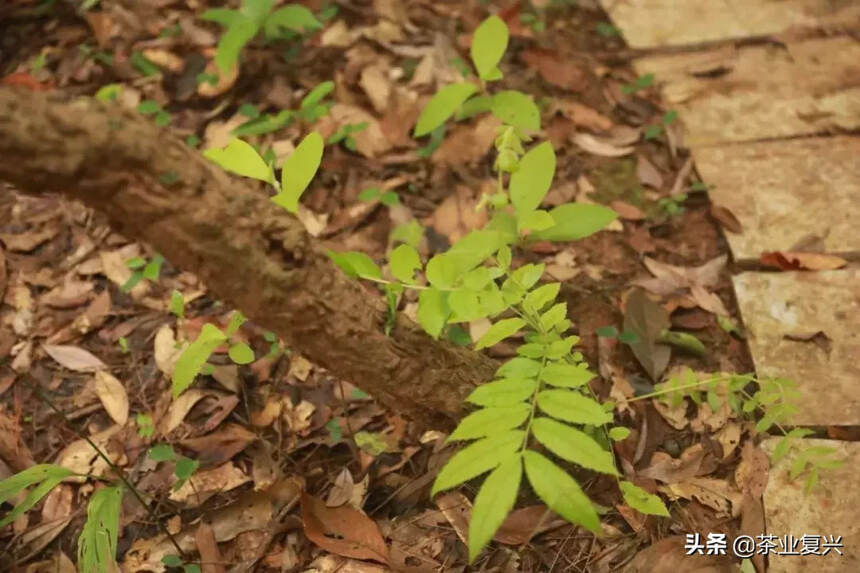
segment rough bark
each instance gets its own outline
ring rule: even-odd
[[[401,315],[389,338],[383,334],[385,309],[380,297],[342,274],[307,233],[299,221],[269,201],[265,194],[216,167],[173,135],[135,112],[89,99],[65,101],[60,96],[0,88],[0,178],[27,193],[55,191],[80,200],[105,214],[117,230],[131,238],[148,242],[175,265],[198,274],[213,294],[285,339],[292,349],[373,395],[389,408],[426,426],[447,427],[460,414],[463,397],[476,385],[493,374],[495,362],[476,353],[428,338],[418,326]]]

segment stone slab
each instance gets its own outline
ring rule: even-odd
[[[860,5],[850,0],[601,0],[601,4],[621,31],[631,47],[640,49],[693,44],[731,39],[778,34],[791,31],[833,26],[848,27],[860,24]]]
[[[860,504],[860,443],[817,439],[804,439],[790,449],[790,453],[770,469],[764,499],[767,534],[781,536],[792,535],[799,540],[804,534],[822,536],[822,553],[825,539],[830,542],[830,536],[842,536],[841,556],[833,548],[825,555],[769,555],[769,573],[840,573],[860,570],[860,522],[857,518],[857,509]],[[835,457],[845,461],[841,468],[822,470],[819,475],[819,485],[808,494],[804,493],[804,479],[789,480],[789,472],[793,461],[801,449],[809,447],[827,446],[836,449]],[[764,449],[770,453],[779,441],[777,437],[763,442]],[[804,544],[800,543],[796,551],[801,551]]]
[[[757,260],[763,252],[790,251],[799,243],[814,242],[829,253],[860,254],[860,137],[839,136],[835,137],[817,137],[699,148],[693,151],[696,167],[709,189],[710,198],[715,204],[729,209],[741,224],[741,233],[725,232],[735,260]]]
[[[785,377],[796,381],[802,396],[800,412],[792,419],[794,425],[860,425],[860,287],[860,269],[845,269],[835,271],[768,273],[746,272],[733,278],[738,303],[748,334],[748,341],[757,374],[761,377]],[[786,335],[794,337],[809,337],[820,331],[827,337],[827,344],[787,339]]]
[[[646,57],[634,61],[638,75],[655,74],[668,106],[678,111],[685,128],[686,144],[693,148],[725,143],[791,137],[860,129],[860,41],[849,37],[832,37],[803,40],[784,45],[759,45],[736,48],[727,46],[707,51]]]

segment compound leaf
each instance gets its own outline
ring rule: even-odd
[[[488,544],[511,510],[515,503],[521,480],[522,470],[522,463],[520,455],[514,455],[502,462],[485,480],[476,496],[469,525],[468,543],[469,549],[469,563],[473,562],[483,548]]]
[[[521,329],[526,323],[522,318],[510,318],[500,320],[493,324],[490,328],[477,342],[475,348],[478,350],[492,346],[504,339],[513,335]]]
[[[561,458],[587,468],[612,475],[617,475],[611,453],[604,449],[588,434],[570,426],[545,417],[537,417],[532,424],[532,431],[535,437],[539,441],[552,452]]]
[[[575,391],[565,390],[544,390],[538,394],[537,403],[541,410],[553,417],[567,422],[594,425],[600,425],[612,421],[612,415],[605,410],[600,403]]]
[[[434,483],[431,493],[431,497],[442,491],[452,488],[463,483],[496,467],[521,447],[525,433],[520,430],[509,430],[473,443],[460,451],[451,458],[438,474]]]
[[[523,455],[527,477],[535,492],[548,507],[572,523],[581,525],[595,533],[600,531],[599,517],[587,496],[583,493],[576,481],[561,468],[539,453],[527,449]]]
[[[485,408],[472,413],[462,419],[448,439],[448,441],[477,439],[515,428],[522,424],[528,417],[531,410],[530,404],[520,403],[510,406]]]

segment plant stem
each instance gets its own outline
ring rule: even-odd
[[[631,398],[626,400],[628,403],[636,401],[655,397],[661,395],[673,392],[697,387],[731,378],[731,376],[720,376],[688,384],[659,390]]]

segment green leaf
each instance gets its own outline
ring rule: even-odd
[[[519,232],[532,231],[541,231],[553,227],[555,222],[551,215],[547,212],[542,210],[537,210],[525,213],[518,217],[517,222]]]
[[[78,542],[78,566],[80,571],[85,571],[89,573],[107,573],[117,570],[115,559],[117,548],[119,524],[123,494],[123,486],[114,486],[100,489],[93,494],[87,507],[87,519],[85,523]]]
[[[525,436],[524,432],[520,430],[510,430],[475,442],[460,451],[451,458],[438,474],[434,483],[431,493],[431,497],[442,491],[452,488],[463,483],[496,467],[519,449]]]
[[[154,114],[158,112],[162,109],[160,105],[154,100],[144,100],[138,104],[137,109],[138,112],[144,115],[150,115]]]
[[[307,7],[297,4],[289,4],[271,13],[265,21],[266,32],[270,37],[276,36],[279,28],[285,28],[297,32],[302,32],[322,29],[322,24]]]
[[[181,292],[175,289],[171,293],[168,309],[170,312],[179,318],[184,318],[184,298]]]
[[[116,83],[106,84],[99,89],[94,96],[99,102],[110,102],[116,100],[122,91],[123,85]]]
[[[200,17],[201,19],[217,23],[225,27],[229,27],[239,20],[245,17],[242,13],[237,10],[218,8],[206,10]]]
[[[472,413],[462,419],[448,439],[449,441],[462,440],[470,440],[485,437],[518,427],[527,419],[531,411],[531,405],[520,403],[510,406],[485,408]]]
[[[553,417],[564,421],[581,424],[598,425],[611,422],[613,416],[604,410],[600,403],[575,391],[563,390],[545,390],[538,394],[537,402],[542,411]]]
[[[329,250],[328,254],[334,263],[339,267],[349,276],[353,278],[364,277],[375,279],[380,279],[382,276],[381,270],[367,254],[356,251],[352,251],[337,253]]]
[[[233,362],[240,365],[252,363],[255,358],[254,353],[250,346],[245,343],[237,343],[229,347],[228,354]]]
[[[285,208],[292,213],[296,213],[298,208],[298,202],[301,195],[306,189],[316,174],[321,162],[324,146],[324,140],[318,132],[311,132],[301,142],[295,150],[283,163],[281,175],[281,190],[271,201]]]
[[[490,95],[477,95],[470,98],[460,107],[455,116],[455,121],[461,121],[485,113],[490,112],[492,108],[493,97]]]
[[[541,369],[541,362],[526,358],[513,358],[501,366],[496,372],[496,376],[503,378],[531,378],[536,376]]]
[[[517,333],[526,323],[523,319],[517,318],[510,318],[501,320],[492,325],[490,329],[477,341],[475,348],[477,350],[492,346],[504,339]]]
[[[270,184],[273,180],[273,174],[271,168],[263,160],[254,148],[249,144],[239,139],[233,138],[224,149],[213,148],[204,151],[203,155],[226,170],[239,175],[254,178]]]
[[[315,107],[330,93],[334,90],[335,86],[334,81],[325,81],[314,87],[303,99],[300,106],[300,110],[304,111],[308,111]]]
[[[371,201],[379,198],[381,194],[380,188],[375,187],[371,187],[363,190],[358,194],[358,199],[364,201]]]
[[[532,97],[518,91],[506,90],[498,93],[494,96],[492,112],[499,119],[506,124],[528,132],[538,131],[540,127],[540,112]]]
[[[541,374],[541,379],[552,386],[568,388],[577,388],[583,386],[596,376],[584,366],[577,366],[559,362],[547,365],[543,370]]]
[[[566,318],[567,314],[567,303],[563,302],[554,305],[548,310],[542,314],[539,320],[541,329],[544,331],[548,331],[552,329]]]
[[[61,466],[50,464],[38,464],[0,481],[0,503],[6,502],[28,487],[38,483],[58,483],[66,478],[78,474]],[[47,488],[45,492],[35,499],[29,507],[25,507],[18,511],[18,507],[22,507],[31,496],[14,509],[17,513],[10,519],[8,514],[2,522],[4,526],[13,521],[21,514],[37,503],[42,496],[46,495],[51,488]]]
[[[251,120],[241,125],[232,131],[232,135],[236,137],[243,137],[267,134],[277,131],[290,123],[293,118],[293,112],[289,110],[283,110],[275,114],[267,114]]]
[[[472,269],[486,260],[495,253],[504,245],[502,234],[493,230],[475,230],[463,237],[452,246],[444,255],[453,262],[458,276]]]
[[[621,441],[627,438],[631,434],[630,429],[622,426],[618,426],[610,429],[608,433],[609,438],[614,441]]]
[[[603,448],[588,434],[570,426],[545,417],[538,417],[533,420],[531,428],[535,438],[555,454],[561,458],[592,470],[612,475],[618,475],[611,453]]]
[[[449,293],[448,298],[448,304],[452,312],[452,314],[449,320],[453,323],[462,322],[469,322],[483,317],[483,313],[479,300],[479,296],[478,292],[464,289],[459,289]]]
[[[553,301],[557,296],[560,289],[560,283],[556,282],[543,285],[532,291],[525,297],[522,303],[524,309],[530,313],[538,313],[542,311],[546,305]]]
[[[231,315],[230,320],[227,326],[224,331],[224,335],[229,338],[232,337],[247,320],[244,316],[240,311],[234,311]]]
[[[536,380],[529,378],[508,378],[480,385],[466,398],[467,401],[480,406],[491,407],[509,406],[522,402],[532,396],[537,386]]]
[[[219,40],[214,61],[220,74],[227,74],[231,72],[236,65],[241,51],[256,35],[260,28],[258,23],[249,18],[242,16],[234,20],[228,27]]]
[[[515,454],[500,464],[484,481],[475,499],[470,520],[468,537],[469,555],[469,562],[472,563],[482,550],[491,540],[515,504],[521,480],[522,470],[521,456]]]
[[[556,167],[556,156],[551,143],[547,141],[531,148],[520,160],[518,169],[511,176],[509,190],[511,200],[518,214],[523,214],[537,209],[549,190],[553,179]]]
[[[432,98],[423,109],[419,117],[414,130],[414,137],[420,137],[429,133],[441,125],[454,114],[461,105],[478,89],[473,83],[458,83],[446,86],[439,90]]]
[[[479,76],[484,80],[498,79],[502,75],[498,72],[497,67],[506,50],[509,38],[508,28],[504,21],[496,15],[492,15],[483,21],[475,31],[472,40],[470,54]]]
[[[163,564],[169,567],[181,567],[183,563],[182,559],[176,555],[165,555],[162,559]]]
[[[529,238],[538,240],[561,241],[577,240],[588,236],[602,229],[617,218],[617,213],[611,209],[600,205],[569,203],[557,207],[549,212],[555,221],[555,226],[545,230],[532,233]]]
[[[593,506],[576,481],[554,463],[539,453],[527,449],[523,456],[527,476],[535,492],[548,507],[572,523],[581,525],[595,533],[600,532],[600,525],[599,518]]]
[[[450,314],[450,309],[447,303],[447,293],[434,288],[430,288],[420,292],[418,301],[417,320],[424,330],[434,338],[438,338]]]
[[[186,480],[192,476],[199,466],[199,461],[184,457],[180,457],[177,461],[174,474],[181,480]]]
[[[176,457],[175,449],[169,444],[159,444],[150,448],[149,455],[150,459],[157,462],[170,461],[174,460]]]
[[[536,284],[544,272],[545,266],[544,264],[527,264],[516,269],[511,275],[511,279],[524,289],[530,289]]]
[[[415,248],[406,244],[401,244],[390,253],[389,264],[392,275],[403,283],[412,284],[415,282],[414,275],[414,271],[421,268],[421,263],[419,255]]]
[[[669,517],[669,513],[667,508],[659,497],[649,493],[637,486],[629,482],[623,481],[619,483],[625,502],[632,508],[644,514]]]
[[[176,362],[172,378],[172,392],[174,398],[178,397],[182,392],[190,386],[214,350],[227,339],[223,332],[216,327],[208,323],[203,326],[197,339],[188,346]]]

